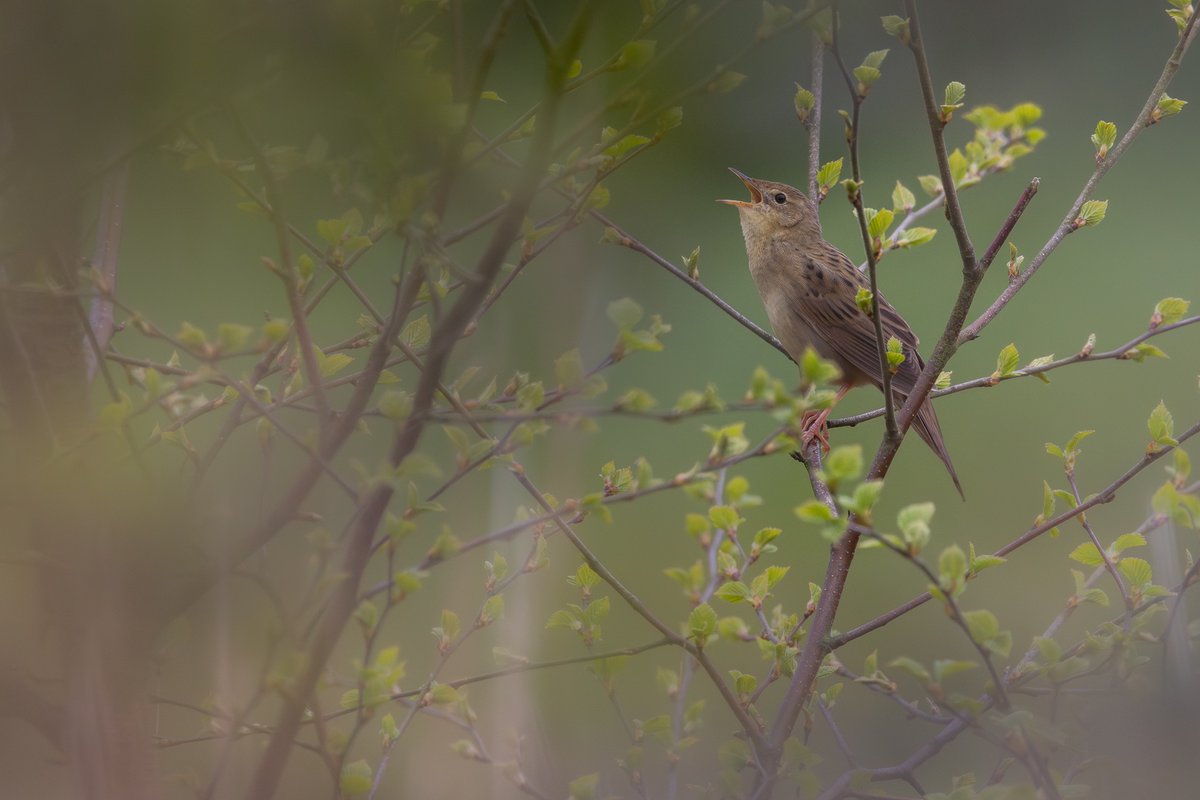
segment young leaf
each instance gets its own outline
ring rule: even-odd
[[[1003,348],[998,356],[996,369],[992,374],[992,379],[997,379],[1011,375],[1015,370],[1019,362],[1019,353],[1014,343],[1010,343]]]
[[[730,92],[735,89],[744,81],[747,76],[741,73],[728,70],[724,70],[713,80],[708,84],[706,88],[709,93],[717,94]]]
[[[1095,131],[1091,137],[1091,140],[1096,148],[1096,158],[1097,162],[1103,161],[1116,140],[1116,124],[1109,122],[1101,121],[1097,123]]]
[[[708,603],[701,603],[689,614],[688,627],[690,635],[698,647],[703,647],[709,637],[715,633],[717,624],[717,614]]]
[[[910,211],[915,205],[916,200],[914,194],[898,180],[893,190],[892,195],[893,209],[897,211]]]
[[[1084,227],[1092,226],[1098,224],[1105,218],[1108,205],[1108,200],[1089,200],[1082,205],[1080,212],[1074,222],[1073,229],[1077,230]]]
[[[882,24],[886,33],[897,38],[906,45],[909,41],[910,35],[910,29],[909,20],[895,15],[888,15],[881,18]]]
[[[1179,321],[1187,312],[1190,306],[1190,301],[1175,297],[1167,297],[1156,304],[1151,320],[1151,330],[1165,324],[1172,324]]]
[[[806,121],[815,104],[815,98],[814,94],[797,83],[794,99],[794,106],[797,117],[801,123]]]
[[[1173,437],[1174,425],[1173,416],[1161,400],[1151,414],[1148,420],[1148,428],[1153,444],[1163,446],[1174,446],[1179,444]]]
[[[613,71],[628,69],[636,69],[642,67],[653,57],[657,43],[653,40],[635,40],[624,45],[620,53],[609,69]]]
[[[891,225],[894,218],[893,210],[887,209],[880,209],[876,211],[872,209],[866,209],[868,222],[868,233],[874,239],[880,238],[887,230]]]
[[[1153,124],[1161,120],[1163,117],[1177,114],[1181,112],[1187,101],[1182,100],[1171,97],[1164,92],[1151,114],[1148,124]]]

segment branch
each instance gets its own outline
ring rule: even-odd
[[[817,178],[820,167],[820,152],[823,86],[824,43],[819,31],[814,31],[811,36],[812,48],[810,59],[810,89],[814,99],[813,106],[804,124],[808,137],[808,194],[815,207],[820,203],[820,188]]]
[[[1099,163],[1059,225],[1025,270],[1019,274],[978,318],[961,331],[959,344],[977,338],[984,327],[990,323],[1028,282],[1067,235],[1077,229],[1076,221],[1083,205],[1091,196],[1097,184],[1122,156],[1144,129],[1150,125],[1159,100],[1175,76],[1189,47],[1196,35],[1198,15],[1193,14],[1180,34],[1178,41],[1141,110],[1123,137]]]
[[[93,377],[114,330],[114,309],[104,296],[115,290],[119,252],[125,217],[129,169],[129,161],[122,161],[105,177],[91,265],[99,293],[92,301],[88,322],[95,339],[95,348],[101,352],[85,347],[88,380]]]
[[[945,125],[941,118],[939,106],[934,95],[933,85],[922,36],[915,0],[905,0],[905,8],[909,18],[910,35],[908,45],[914,56],[924,104],[932,137],[936,160],[942,183],[947,219],[954,233],[959,250],[964,274],[971,274],[987,268],[978,263],[961,208],[949,163],[943,132]]]
[[[1121,487],[1179,445],[1175,445],[1144,454],[1141,459],[1100,491],[1079,505],[1033,527],[994,552],[995,556],[1004,556],[1022,547],[1047,532],[1076,517],[1091,508],[1112,501]],[[886,625],[930,600],[932,595],[926,592],[905,603],[829,640],[828,647],[834,650]],[[1176,438],[1180,445],[1200,432],[1200,423],[1196,423]]]
[[[1200,322],[1200,316],[1193,316],[1171,324],[1150,329],[1111,350],[1099,352],[1088,352],[1086,348],[1076,354],[1035,367],[1027,367],[1004,376],[983,376],[930,392],[930,396],[935,398],[953,394],[975,388],[989,387],[1012,380],[1045,374],[1064,367],[1082,363],[1109,360],[1129,361],[1133,359],[1137,345],[1162,334]],[[882,416],[885,410],[880,408],[860,414],[829,420],[828,427],[852,427],[860,423]]]
[[[774,348],[786,357],[791,358],[776,337],[763,329],[701,283],[698,278],[692,278],[687,272],[661,256],[623,229],[607,216],[596,210],[591,210],[591,215],[605,226],[614,230],[618,236],[617,244],[643,254],[655,263],[675,276],[706,298],[737,322]]]
[[[847,136],[854,186],[850,197],[856,213],[867,261],[871,294],[871,317],[873,323],[884,399],[886,440],[898,444],[904,432],[897,427],[895,411],[895,398],[891,390],[892,374],[888,361],[881,316],[879,312],[879,293],[877,273],[877,259],[866,219],[862,194],[862,179],[858,147],[860,110],[866,95],[858,90],[851,74],[843,61],[838,43],[838,13],[835,5],[832,20],[832,41],[831,50],[846,83],[852,99],[852,113]]]

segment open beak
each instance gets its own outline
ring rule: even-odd
[[[749,190],[751,194],[751,201],[747,201],[724,199],[718,200],[718,202],[741,207],[751,207],[762,201],[762,193],[756,186],[754,180],[738,170],[731,167],[728,169],[739,178]]]

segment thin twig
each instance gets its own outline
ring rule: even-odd
[[[1178,41],[1142,108],[1125,134],[1098,164],[1057,228],[1024,270],[1010,283],[990,306],[960,332],[959,343],[976,339],[984,327],[990,323],[1028,282],[1051,254],[1071,232],[1078,229],[1077,219],[1083,204],[1090,199],[1099,181],[1120,159],[1138,136],[1147,128],[1160,100],[1177,72],[1190,45],[1196,36],[1198,14],[1193,14],[1180,34]]]

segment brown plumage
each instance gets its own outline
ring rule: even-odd
[[[721,200],[738,208],[752,276],[758,289],[774,332],[789,355],[798,362],[808,346],[841,368],[843,387],[838,399],[851,387],[869,383],[882,390],[878,347],[873,320],[858,307],[855,296],[860,288],[869,288],[869,280],[843,252],[823,239],[817,208],[805,194],[788,185],[750,178],[732,169],[751,191],[752,201]],[[905,359],[890,379],[897,409],[906,400],[924,366],[915,334],[897,310],[880,295],[877,302],[885,340],[893,336],[902,343]],[[932,402],[924,401],[911,425],[943,462],[961,496],[962,489],[945,445]],[[821,436],[820,427],[829,413],[825,411],[808,435]]]

